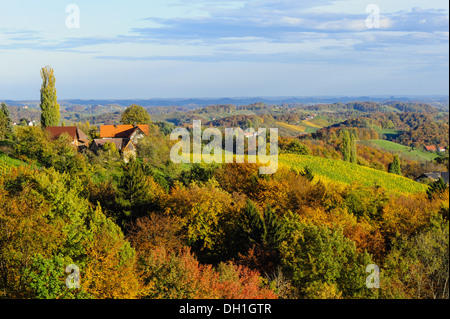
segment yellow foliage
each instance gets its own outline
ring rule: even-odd
[[[129,243],[124,239],[120,229],[104,216],[99,207],[94,213],[94,217],[101,226],[96,229],[93,244],[87,247],[87,251],[88,261],[84,268],[80,268],[81,276],[81,288],[97,299],[135,298],[144,293],[135,268],[135,254]]]

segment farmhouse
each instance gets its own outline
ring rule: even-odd
[[[149,134],[149,126],[147,125],[101,125],[100,128],[100,138],[121,138],[130,139],[136,145],[140,139]]]
[[[94,139],[93,142],[90,147],[90,150],[96,153],[100,150],[103,149],[104,145],[109,142],[110,143],[114,144],[116,148],[122,155],[126,163],[127,162],[128,162],[131,157],[136,158],[136,148],[134,144],[128,139],[120,138],[106,138],[104,139]]]
[[[136,158],[136,146],[140,140],[149,134],[149,125],[101,125],[100,128],[100,139],[95,139],[91,145],[90,150],[94,152],[98,152],[98,150],[102,149],[106,142],[110,142],[114,144],[116,148],[122,155],[125,161],[128,162],[130,158]]]
[[[439,179],[440,178],[442,178],[446,184],[449,184],[449,172],[443,172],[435,171],[433,172],[425,173],[418,177],[416,180],[418,182],[425,180],[430,180],[435,181]]]
[[[437,149],[436,146],[432,145],[428,146],[425,146],[425,150],[430,152],[434,152],[438,150]]]
[[[46,131],[49,132],[52,139],[56,139],[63,134],[66,133],[70,136],[72,140],[72,144],[74,144],[78,149],[79,150],[87,148],[89,144],[89,137],[85,134],[78,128],[75,126],[49,126],[51,127],[46,127]]]

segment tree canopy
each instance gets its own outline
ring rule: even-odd
[[[125,110],[121,117],[121,123],[124,124],[133,125],[146,124],[150,124],[151,122],[151,118],[146,109],[141,106],[134,104],[132,104]]]

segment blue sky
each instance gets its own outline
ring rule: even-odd
[[[29,0],[5,1],[0,1],[0,99],[38,99],[41,82],[39,71],[45,64],[55,68],[57,90],[59,99],[123,98],[228,97],[259,96],[362,95],[448,95],[449,60],[449,8],[446,0],[345,0],[341,1],[321,0],[256,0],[234,1],[212,0],[116,1],[74,0],[70,2],[51,0],[33,1]],[[369,14],[365,8],[374,3],[380,10],[380,28],[367,29],[366,20]],[[80,11],[80,28],[67,28],[68,4],[76,4]]]

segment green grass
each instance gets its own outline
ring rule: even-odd
[[[428,152],[420,149],[416,149],[412,150],[408,147],[400,144],[385,140],[372,140],[370,141],[360,141],[359,143],[363,145],[379,148],[389,152],[398,154],[402,157],[406,159],[423,162],[424,161],[433,161],[438,155],[433,152]]]
[[[384,135],[389,138],[389,137],[393,138],[398,137],[400,131],[395,129],[381,129],[374,127],[375,130],[379,132],[377,133]]]
[[[401,176],[396,175],[351,163],[346,162],[339,160],[335,160],[318,157],[287,154],[283,154],[279,156],[279,163],[295,169],[301,170],[308,166],[317,177],[325,181],[329,181],[344,185],[355,183],[368,187],[376,186],[380,186],[385,189],[394,193],[401,193],[412,194],[426,192],[427,186]]]
[[[5,154],[0,152],[0,173],[2,174],[10,171],[12,168],[20,166],[26,166],[29,165],[21,161],[10,157]]]

